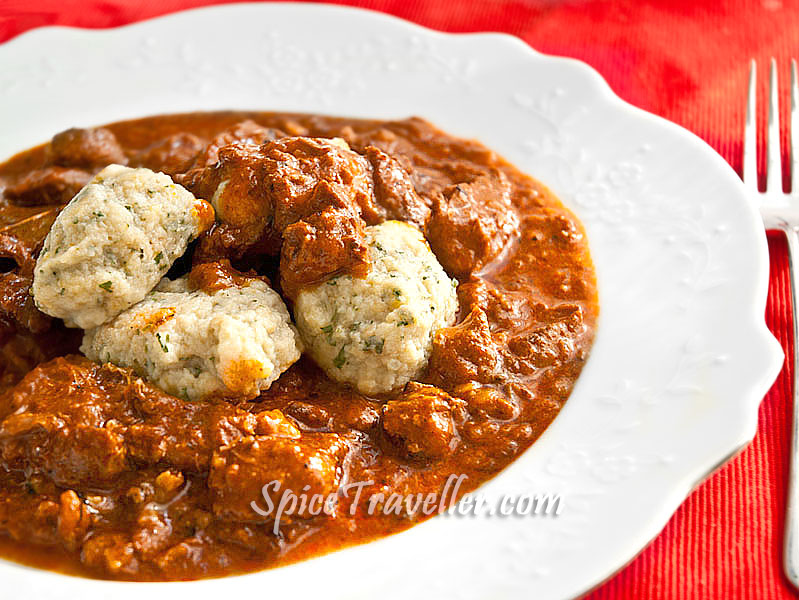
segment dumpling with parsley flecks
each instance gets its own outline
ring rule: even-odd
[[[184,254],[190,241],[209,228],[214,219],[213,208],[164,175],[145,168],[131,168],[111,164],[91,180],[58,215],[45,240],[35,268],[32,291],[36,305],[44,313],[64,320],[68,326],[87,329],[101,325],[142,299],[154,288],[176,259]]]
[[[310,354],[332,379],[348,383],[364,394],[378,394],[398,389],[421,374],[428,362],[435,332],[454,323],[458,307],[456,281],[449,278],[418,229],[404,222],[388,221],[365,229],[371,269],[364,277],[341,275],[315,287],[303,289],[297,297],[294,308],[296,322]]]
[[[210,394],[233,395],[239,398],[253,398],[266,389],[301,356],[302,345],[282,298],[260,277],[240,275],[229,267],[216,263],[196,266],[189,275],[171,281],[165,278],[146,298],[123,312],[110,322],[87,331],[80,350],[90,359],[131,368],[170,394],[189,400],[199,399]],[[205,281],[209,272],[221,274],[212,278],[212,285]]]

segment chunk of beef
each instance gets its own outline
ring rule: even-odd
[[[281,234],[271,227],[267,228],[256,241],[245,241],[239,229],[223,222],[216,222],[207,233],[201,236],[192,256],[192,261],[195,266],[210,262],[214,262],[228,258],[233,260],[246,259],[252,263],[264,258],[279,256],[283,241]]]
[[[30,172],[18,182],[4,191],[5,196],[11,203],[22,206],[59,205],[68,203],[88,182],[92,176],[90,172],[81,169],[58,166],[48,166]]]
[[[366,275],[370,264],[362,220],[343,211],[329,208],[323,212],[315,214],[286,228],[280,262],[281,285],[284,292],[289,298],[295,298],[303,287],[323,282],[336,275],[346,273],[359,277]]]
[[[311,429],[330,429],[333,424],[333,416],[322,406],[300,401],[293,401],[288,403],[285,410],[287,414],[294,418],[305,427]]]
[[[235,143],[219,148],[218,162],[208,167],[193,169],[178,179],[198,196],[211,199],[221,221],[240,229],[247,239],[255,239],[270,225],[280,232],[290,225],[329,206],[351,209],[354,214],[360,214],[360,202],[368,202],[371,195],[371,182],[368,163],[361,157],[348,149],[343,141],[311,138],[284,138],[258,147],[243,143]],[[316,189],[321,185],[326,187],[322,190]]]
[[[497,421],[511,421],[519,415],[520,407],[517,399],[493,387],[471,383],[467,383],[455,388],[452,394],[464,401],[470,414],[480,419],[491,419]]]
[[[222,147],[218,152],[219,161],[211,166],[192,170],[179,180],[200,197],[210,198],[223,225],[201,240],[198,253],[202,260],[215,259],[214,250],[232,251],[239,257],[256,246],[266,250],[277,248],[276,241],[282,239],[281,276],[285,290],[291,298],[300,288],[317,283],[344,271],[364,273],[369,263],[364,238],[363,211],[375,211],[370,163],[348,148],[343,140],[288,137],[259,146],[238,143]]]
[[[416,192],[410,174],[395,158],[373,146],[367,146],[364,152],[372,167],[374,184],[374,192],[377,209],[370,214],[364,206],[364,217],[370,225],[379,223],[385,220],[401,220],[412,224],[424,232],[430,212],[430,208],[427,204]]]
[[[195,168],[176,179],[199,197],[208,199],[214,206],[218,220],[227,227],[235,241],[236,246],[240,253],[257,241],[271,225],[274,215],[274,205],[266,187],[263,174],[263,159],[257,146],[243,143],[234,143],[224,146],[218,150],[218,162],[206,167]],[[201,247],[208,242],[201,238]]]
[[[501,347],[502,335],[493,335],[485,312],[478,306],[460,323],[452,327],[439,329],[435,335],[428,370],[428,375],[432,382],[446,390],[451,391],[459,385],[471,382],[477,382],[485,384],[502,382],[503,377],[504,353]]]
[[[348,210],[351,214],[360,216],[362,207],[371,203],[373,195],[369,164],[364,158],[351,150],[342,139],[329,139],[294,137],[281,140],[261,147],[266,159],[264,163],[265,174],[275,208],[275,227],[280,230],[328,207]]]
[[[131,160],[133,167],[145,167],[158,172],[162,172],[172,176],[184,172],[190,168],[206,147],[206,143],[199,137],[189,133],[181,132],[165,138],[151,145],[140,152]]]
[[[308,356],[300,359],[296,366],[284,373],[278,381],[259,398],[259,405],[277,408],[295,420],[303,430],[326,430],[344,434],[353,429],[363,432],[370,432],[379,425],[380,403],[365,398],[350,388],[342,386],[331,386],[327,378],[316,374],[317,366]]]
[[[543,309],[547,316],[546,325],[541,325],[511,337],[508,342],[508,347],[512,354],[512,360],[508,366],[517,373],[529,374],[536,370],[572,360],[577,352],[579,336],[586,331],[582,309],[577,304],[565,304],[550,308]]]
[[[72,128],[55,135],[47,148],[46,160],[48,165],[81,168],[95,171],[111,164],[127,164],[127,158],[113,133],[109,129],[101,128],[84,129],[78,128]]]
[[[59,208],[50,208],[39,211],[31,209],[23,209],[23,214],[13,223],[3,227],[0,231],[0,258],[9,258],[17,265],[19,274],[32,275],[35,266],[36,256],[58,213]]]
[[[383,429],[390,437],[399,443],[406,456],[426,460],[440,459],[450,454],[457,446],[460,439],[457,433],[456,422],[463,422],[465,415],[462,401],[453,398],[437,387],[411,382],[401,396],[387,403],[383,408]]]
[[[0,232],[0,258],[8,259],[9,270],[0,274],[0,331],[0,344],[15,331],[38,334],[50,329],[52,322],[51,318],[38,310],[30,293],[36,254],[44,239],[57,213],[57,209],[50,209],[40,212],[34,212],[28,216],[22,216],[19,221],[3,228]]]
[[[142,422],[131,424],[126,433],[130,455],[138,462],[146,464],[168,464],[180,469],[199,471],[207,467],[213,452],[217,447],[236,440],[254,429],[254,417],[248,413],[232,414],[223,405],[209,406],[184,402],[172,397],[160,394],[148,394],[138,399],[137,408],[146,416]]]
[[[458,288],[460,303],[467,311],[477,307],[483,310],[492,326],[509,331],[506,367],[517,373],[527,375],[539,369],[572,360],[578,347],[580,338],[586,331],[583,311],[579,304],[568,302],[552,305],[535,300],[527,289],[515,290],[501,289],[491,282],[474,276]],[[525,324],[522,330],[519,324]]]
[[[132,424],[125,433],[132,459],[147,464],[166,464],[189,471],[203,471],[208,468],[213,454],[218,448],[231,445],[248,436],[279,431],[287,435],[299,435],[298,430],[278,412],[254,414],[244,411],[224,402],[212,403],[208,402],[191,403],[158,392],[141,394],[136,398],[136,407],[144,418],[142,422]]]
[[[98,365],[81,357],[71,356],[53,360],[34,369],[17,385],[0,397],[0,464],[13,471],[44,474],[59,485],[70,486],[111,480],[136,465],[166,464],[181,470],[206,471],[216,449],[256,435],[279,435],[289,438],[301,435],[295,425],[277,410],[254,414],[220,400],[190,403],[167,395],[132,375],[130,371],[107,365]]]
[[[19,209],[18,220],[0,230],[0,254],[5,272],[0,273],[0,390],[16,383],[34,366],[61,353],[72,351],[77,348],[77,331],[66,331],[36,307],[30,292],[37,253],[58,212],[58,207],[44,210]]]
[[[505,176],[496,170],[491,176],[481,176],[470,182],[457,184],[445,189],[443,193],[434,200],[428,226],[428,239],[441,264],[450,275],[462,280],[494,259],[512,239],[518,227],[518,218],[511,201],[511,188]]]
[[[37,248],[19,239],[6,231],[0,231],[0,258],[4,259],[2,266],[2,272],[24,272],[28,274],[32,274],[35,264],[35,252]]]
[[[4,465],[10,468],[45,474],[59,485],[70,486],[89,481],[97,482],[111,479],[128,468],[127,449],[124,442],[124,423],[132,421],[133,415],[129,405],[118,400],[130,382],[123,372],[108,368],[92,368],[86,359],[55,359],[47,369],[36,368],[10,391],[9,407],[11,411],[0,423],[0,457]]]
[[[297,495],[306,494],[308,498],[318,494],[325,497],[335,492],[342,474],[342,462],[348,450],[348,444],[345,438],[336,434],[326,433],[306,433],[297,438],[275,435],[249,437],[218,451],[213,457],[208,482],[214,498],[213,512],[221,518],[245,522],[257,522],[273,519],[261,515],[253,509],[250,502],[255,502],[263,511],[269,512],[262,493],[264,486],[278,481],[281,486],[270,485],[266,490],[275,508],[279,505],[281,496],[288,490]],[[313,516],[308,506],[302,508],[299,504],[293,515],[288,515],[287,521],[294,517],[305,518]]]
[[[458,295],[460,303],[466,313],[477,307],[481,308],[486,314],[489,322],[505,329],[514,329],[521,323],[527,322],[534,317],[532,313],[536,310],[527,286],[520,290],[511,290],[498,286],[496,283],[480,277],[474,276],[461,283],[458,288]]]
[[[0,315],[20,329],[34,333],[41,333],[47,331],[51,326],[52,318],[39,311],[35,304],[30,291],[32,284],[32,277],[18,274],[14,272],[0,274]]]

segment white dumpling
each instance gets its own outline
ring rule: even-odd
[[[190,242],[213,223],[213,209],[207,202],[197,199],[186,189],[176,184],[166,175],[143,168],[134,169],[110,164],[85,186],[59,214],[45,240],[35,268],[32,290],[36,305],[44,313],[64,320],[68,326],[87,329],[104,323],[142,299],[155,287],[177,258],[184,254]]]
[[[377,394],[397,389],[419,376],[426,366],[431,352],[433,335],[440,328],[454,324],[458,306],[456,287],[458,283],[447,276],[419,230],[404,222],[388,221],[367,228],[367,240],[371,265],[370,272],[362,278],[343,275],[299,293],[294,308],[296,323],[312,357],[332,379],[351,384],[363,394]]]

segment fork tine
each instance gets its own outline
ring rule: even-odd
[[[797,73],[797,63],[796,59],[792,59],[791,64],[791,110],[790,125],[791,147],[791,159],[790,172],[792,191],[793,194],[799,196],[799,182],[795,178],[799,177],[799,142],[799,77]]]
[[[767,182],[766,191],[775,194],[783,193],[782,180],[779,115],[779,106],[778,99],[779,93],[776,60],[772,57],[770,67],[769,104],[767,138]]]
[[[746,185],[751,188],[754,192],[758,192],[757,169],[757,154],[756,150],[757,146],[756,125],[756,79],[757,67],[756,62],[753,58],[750,65],[749,84],[744,137],[743,162],[743,180]]]

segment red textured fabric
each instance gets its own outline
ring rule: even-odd
[[[381,10],[431,27],[452,32],[501,31],[517,35],[542,52],[575,57],[593,65],[623,99],[680,124],[704,138],[740,172],[745,93],[749,58],[755,58],[763,64],[774,55],[780,62],[780,77],[787,82],[789,57],[799,57],[799,2],[783,0],[667,1],[619,0],[615,1],[489,0],[456,3],[449,0],[362,0],[341,3]],[[788,365],[762,404],[757,437],[747,449],[694,492],[677,512],[662,533],[635,561],[588,597],[592,599],[643,599],[746,598],[765,600],[796,598],[781,571],[781,550],[789,444],[791,369]],[[165,0],[137,2],[118,0],[0,0],[0,43],[30,28],[52,24],[107,28],[185,8],[217,3],[209,0]],[[776,235],[769,237],[772,273],[766,319],[789,357],[792,353],[789,283],[785,242]],[[762,69],[759,86],[761,108],[765,107],[766,79]],[[787,90],[783,88],[781,110],[784,117],[789,109]],[[782,131],[783,155],[788,155],[787,131]],[[759,115],[761,125],[765,119],[764,108]]]

